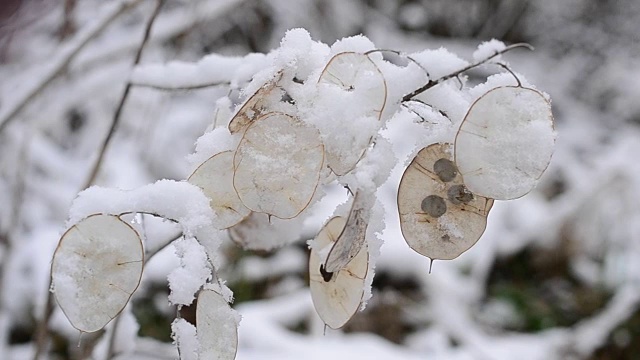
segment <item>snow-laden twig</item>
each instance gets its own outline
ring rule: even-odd
[[[0,113],[0,134],[4,129],[27,104],[42,91],[60,74],[61,74],[78,53],[120,15],[141,1],[142,0],[128,0],[126,1],[120,1],[106,9],[101,17],[75,36],[59,50],[44,72],[44,75],[23,93],[17,96],[15,101],[6,105]]]
[[[117,108],[115,112],[108,132],[99,150],[98,157],[95,162],[88,178],[85,184],[84,188],[91,186],[94,182],[108,146],[112,138],[119,123],[120,117],[128,96],[131,89],[131,84],[127,83],[124,90]],[[143,38],[137,50],[133,66],[137,65],[140,61],[143,49],[149,38],[153,24],[156,19],[164,0],[158,0],[157,5],[145,26]]]
[[[498,51],[482,60],[475,62],[459,70],[435,80],[430,80],[423,86],[402,97],[402,102],[411,100],[412,98],[437,85],[449,79],[456,78],[463,73],[469,70],[477,67],[500,55],[505,53],[513,49],[518,48],[526,48],[530,50],[534,50],[532,46],[526,43],[518,43],[506,47],[502,50]]]
[[[173,61],[166,64],[148,64],[136,66],[131,75],[130,84],[141,87],[149,87],[164,90],[182,90],[195,89],[220,85],[229,85],[236,86],[249,81],[255,73],[268,66],[272,59],[266,55],[252,54],[242,57],[228,57],[215,54],[211,54],[194,63],[190,63],[179,61]]]

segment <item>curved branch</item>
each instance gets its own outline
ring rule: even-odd
[[[516,48],[526,48],[530,50],[534,49],[530,44],[524,43],[518,43],[506,47],[499,51],[497,51],[492,55],[484,59],[471,64],[457,71],[447,75],[435,80],[430,80],[423,86],[404,96],[401,100],[403,102],[407,101],[429,89],[443,82],[452,78],[457,77],[463,73],[469,70],[479,66],[500,55],[509,51]]]

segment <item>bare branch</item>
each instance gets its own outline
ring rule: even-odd
[[[182,7],[164,12],[157,20],[157,24],[154,28],[151,35],[151,43],[162,42],[171,39],[180,34],[184,34],[197,25],[205,22],[210,23],[216,23],[214,20],[226,18],[230,12],[245,4],[248,6],[255,6],[258,2],[246,0],[223,0],[213,1],[205,0],[203,1],[192,1],[190,7]],[[78,68],[85,69],[105,60],[105,59],[116,58],[124,54],[128,54],[138,46],[137,40],[127,38],[113,45],[106,47],[92,47],[90,51],[85,52],[77,61]],[[219,37],[224,31],[229,30],[227,26],[220,25],[217,29],[209,30],[208,36],[213,39]],[[217,23],[225,23],[221,21]]]
[[[59,32],[60,39],[64,39],[70,35],[76,32],[76,25],[73,19],[73,14],[76,7],[76,0],[65,0],[64,5],[64,17]]]
[[[471,64],[457,71],[447,75],[435,80],[430,80],[423,86],[404,96],[401,101],[403,102],[407,101],[429,89],[443,82],[452,78],[457,77],[463,73],[469,70],[479,66],[496,57],[509,51],[516,48],[526,48],[530,50],[534,50],[532,46],[526,43],[518,43],[506,47],[499,51],[497,51],[492,55],[484,59],[477,62]]]
[[[129,82],[129,85],[137,87],[145,88],[149,88],[157,90],[166,91],[183,91],[196,90],[225,85],[228,86],[232,83],[229,82],[219,82],[198,84],[194,84],[186,86],[175,86],[177,87],[159,85],[144,83],[139,83]]]
[[[108,146],[120,121],[121,114],[132,86],[131,83],[127,83],[118,105],[114,114],[110,128],[102,144],[96,161],[85,184],[84,188],[91,186],[94,182]],[[145,27],[143,38],[137,50],[133,65],[135,67],[140,61],[143,49],[149,38],[152,26],[159,12],[164,0],[159,0],[154,10]]]
[[[16,101],[7,105],[0,113],[0,133],[31,100],[38,95],[59,75],[63,72],[80,51],[98,35],[113,21],[120,15],[141,1],[142,0],[129,0],[125,1],[120,1],[114,6],[108,9],[101,18],[74,36],[53,58],[41,79],[22,94],[18,96]]]

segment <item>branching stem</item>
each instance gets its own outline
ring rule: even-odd
[[[526,48],[530,50],[534,50],[532,46],[526,43],[519,43],[508,46],[501,50],[496,52],[490,56],[484,59],[471,64],[461,69],[449,74],[435,80],[430,80],[423,86],[404,96],[401,101],[404,102],[411,100],[412,98],[437,85],[449,79],[457,77],[463,73],[474,68],[479,66],[500,55],[505,53],[513,49],[520,48]]]

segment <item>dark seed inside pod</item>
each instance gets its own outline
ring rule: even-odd
[[[474,195],[462,184],[457,184],[459,185],[454,185],[449,188],[447,192],[448,199],[454,204],[458,205],[461,204],[466,204],[470,202],[474,199]]]
[[[445,182],[449,182],[453,180],[456,176],[458,172],[455,164],[449,159],[441,158],[434,163],[434,170],[435,174],[439,177],[441,181]]]
[[[422,211],[435,218],[442,216],[447,210],[446,203],[442,197],[435,195],[429,195],[422,200],[421,207]]]
[[[321,276],[322,274],[323,279],[325,282],[329,282],[332,278],[333,276],[333,272],[328,272],[324,269],[324,265],[321,264],[319,269]]]

